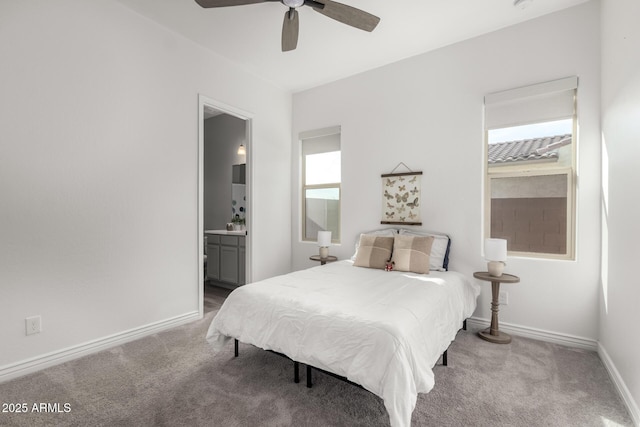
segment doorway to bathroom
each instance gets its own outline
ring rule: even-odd
[[[200,269],[199,278],[200,312],[203,313],[205,289],[218,288],[233,289],[250,281],[251,273],[251,135],[251,115],[201,95],[199,99],[199,148],[198,152],[199,174],[199,184],[198,233]]]

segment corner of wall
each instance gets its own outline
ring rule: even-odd
[[[627,408],[636,427],[640,427],[640,410],[631,393],[606,350],[602,344],[598,342],[598,354],[603,362],[618,392],[622,398]]]

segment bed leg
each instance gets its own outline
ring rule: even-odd
[[[311,388],[312,386],[312,370],[311,366],[307,365],[306,368],[306,384],[307,388]]]
[[[234,357],[238,357],[239,353],[239,343],[237,339],[234,339]]]
[[[447,355],[447,351],[449,350],[445,350],[442,356],[442,362],[443,366],[448,366]]]
[[[299,373],[299,362],[295,361],[294,361],[294,381],[295,383],[299,383],[300,382]]]
[[[467,328],[467,321],[466,318],[463,322],[463,330],[465,330],[466,332]]]

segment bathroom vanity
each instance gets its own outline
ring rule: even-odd
[[[207,238],[207,279],[220,286],[232,289],[245,284],[245,263],[246,241],[246,231],[209,230],[205,230],[205,234]]]

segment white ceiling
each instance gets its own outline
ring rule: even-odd
[[[179,33],[281,88],[295,92],[339,79],[540,16],[583,3],[589,0],[534,0],[525,8],[513,7],[513,0],[345,0],[341,2],[364,10],[381,18],[381,22],[371,34],[342,24],[316,12],[310,7],[299,7],[300,31],[298,46],[295,51],[283,53],[280,48],[282,22],[287,9],[283,4],[274,2],[221,8],[202,9],[194,0],[117,0],[121,3],[154,21]]]

